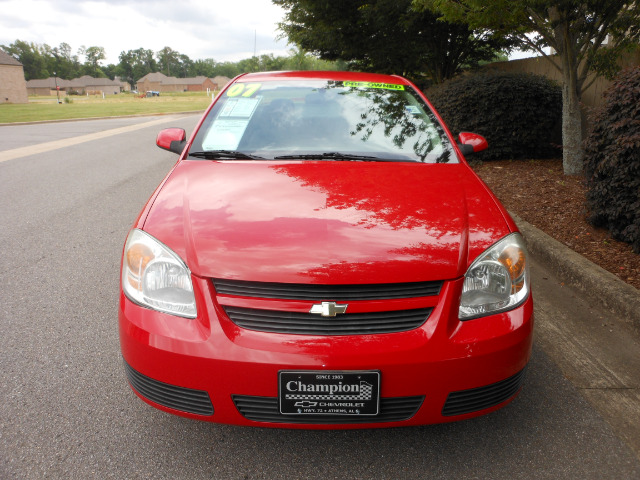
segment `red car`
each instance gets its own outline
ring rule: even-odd
[[[360,428],[416,425],[460,420],[487,413],[504,406],[520,392],[532,347],[533,313],[527,255],[517,227],[496,198],[470,168],[463,156],[488,147],[481,136],[461,132],[456,141],[420,90],[402,77],[344,72],[279,72],[239,75],[217,97],[187,142],[184,129],[166,129],[158,134],[157,144],[181,157],[147,203],[126,240],[123,256],[119,316],[121,346],[127,378],[135,393],[147,403],[166,412],[207,421],[250,426],[304,428]]]

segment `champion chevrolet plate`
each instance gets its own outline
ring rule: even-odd
[[[279,376],[279,406],[281,414],[314,415],[377,415],[379,411],[380,371],[280,371]]]

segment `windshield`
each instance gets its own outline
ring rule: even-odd
[[[368,161],[408,161],[432,163],[457,163],[457,158],[442,128],[428,107],[410,87],[398,84],[321,80],[276,80],[257,83],[234,83],[218,100],[208,115],[198,133],[190,150],[191,158],[245,159],[250,158],[270,159],[287,158]]]

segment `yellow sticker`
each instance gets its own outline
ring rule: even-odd
[[[242,94],[242,97],[248,98],[252,96],[259,90],[262,85],[261,83],[252,83],[246,84],[242,83],[238,83],[233,85],[227,90],[226,95],[229,97],[236,97]]]
[[[258,91],[262,85],[261,83],[254,83],[250,84],[247,84],[247,88],[246,89],[242,95],[244,97],[250,97]]]
[[[383,89],[396,90],[401,91],[405,89],[403,85],[383,83],[369,82],[343,81],[343,85],[346,87],[363,88],[372,88]]]
[[[230,87],[227,91],[226,95],[230,97],[235,97],[241,94],[244,89],[244,85],[242,84],[235,84]]]

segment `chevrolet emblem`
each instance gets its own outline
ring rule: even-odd
[[[347,304],[339,305],[334,302],[323,302],[320,304],[314,304],[309,312],[312,314],[318,314],[324,317],[334,317],[338,314],[344,314],[348,306]]]

